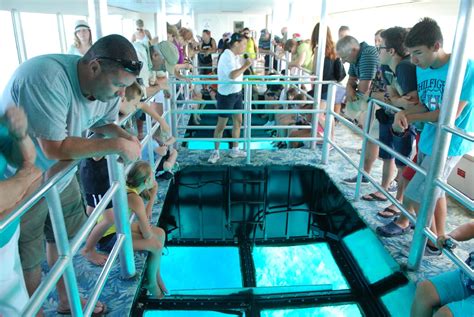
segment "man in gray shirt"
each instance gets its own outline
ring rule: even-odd
[[[44,171],[58,160],[78,159],[117,153],[125,163],[139,158],[141,147],[138,139],[113,123],[118,117],[120,98],[124,96],[125,88],[134,82],[142,66],[131,43],[121,35],[109,35],[98,40],[83,57],[71,55],[45,55],[33,58],[20,65],[11,78],[0,99],[0,116],[9,108],[16,105],[23,108],[28,118],[28,134],[32,137],[37,153],[36,165]],[[44,259],[44,237],[47,242],[47,257],[50,267],[56,262],[58,256],[47,206],[44,200],[34,206],[22,217],[19,250],[27,288],[31,296],[41,282],[41,263]],[[73,173],[58,185],[69,240],[75,235],[86,219],[78,183]],[[59,299],[58,313],[66,313],[70,310],[63,281],[57,283]],[[108,138],[85,139],[87,129]],[[104,304],[98,303],[94,313],[104,313],[106,309]]]

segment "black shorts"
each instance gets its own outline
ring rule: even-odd
[[[104,158],[98,161],[93,160],[92,158],[88,158],[83,160],[80,165],[80,177],[83,188],[88,206],[95,207],[99,201],[104,195],[110,187],[109,180],[108,170],[107,165],[107,160]],[[110,202],[106,208],[112,208],[112,202]]]
[[[219,92],[216,97],[217,103],[217,109],[220,110],[235,110],[244,109],[243,104],[242,96],[242,92],[238,92],[233,94],[225,95],[221,95]],[[222,113],[217,115],[220,117],[226,118],[230,118],[233,114],[228,114]]]

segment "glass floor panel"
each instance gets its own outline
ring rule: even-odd
[[[398,263],[393,259],[385,249],[380,241],[371,229],[367,228],[355,232],[343,238],[343,241],[349,249],[356,260],[359,266],[370,283],[372,284],[400,270]]]
[[[325,243],[317,243],[315,244],[279,247],[269,247],[267,246],[255,247],[253,251],[253,256],[256,272],[256,281],[257,287],[266,286],[289,286],[316,285],[327,284],[332,285],[332,290],[339,290],[350,289],[346,281],[336,263],[327,244]]]
[[[393,291],[381,297],[381,299],[384,304],[392,317],[402,317],[410,315],[411,305],[413,301],[415,295],[416,287],[415,283],[409,282],[408,284]]]
[[[239,251],[237,247],[168,247],[168,252],[162,257],[161,266],[161,270],[162,276],[171,295],[173,294],[173,290],[219,289],[224,288],[240,288],[243,286],[240,266]]]
[[[266,310],[261,312],[261,317],[354,317],[363,316],[357,304],[345,304],[347,305],[326,306],[311,308],[286,309],[282,310]]]
[[[228,317],[233,315],[210,311],[163,311],[153,311],[149,310],[151,311],[146,311],[143,316],[146,317]]]

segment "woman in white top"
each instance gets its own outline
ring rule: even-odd
[[[218,74],[218,81],[223,81],[230,82],[235,81],[239,82],[243,80],[243,74],[252,64],[251,59],[245,59],[243,66],[240,55],[245,52],[247,41],[246,37],[238,33],[234,33],[231,37],[227,47],[221,55],[217,66]],[[227,84],[218,84],[217,105],[217,109],[222,110],[230,110],[243,109],[242,94],[242,83],[229,83]],[[224,129],[231,114],[222,113],[218,115],[218,122],[214,134],[214,138],[222,138]],[[232,119],[233,123],[232,138],[239,138],[242,121],[242,114],[233,114]],[[237,142],[233,142],[232,149],[228,155],[233,158],[245,157],[247,153],[239,150]],[[215,149],[207,162],[214,164],[220,159],[219,149],[220,142],[215,142]]]
[[[92,37],[90,28],[87,22],[83,20],[78,20],[75,25],[74,38],[74,44],[69,48],[68,53],[74,55],[84,56],[89,49],[92,45]]]
[[[136,24],[137,28],[135,33],[132,36],[131,42],[142,42],[148,45],[152,38],[151,34],[148,30],[144,28],[144,24],[143,20],[139,19],[137,21],[136,19]]]

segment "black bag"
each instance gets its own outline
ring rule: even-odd
[[[387,113],[384,108],[383,110],[382,108],[377,110],[376,109],[375,116],[380,123],[385,124],[392,124],[394,121],[394,115],[392,114],[387,114]]]
[[[339,82],[343,80],[346,76],[346,72],[344,68],[344,66],[341,59],[340,58],[336,58],[336,59],[334,62],[334,77],[337,82]]]

